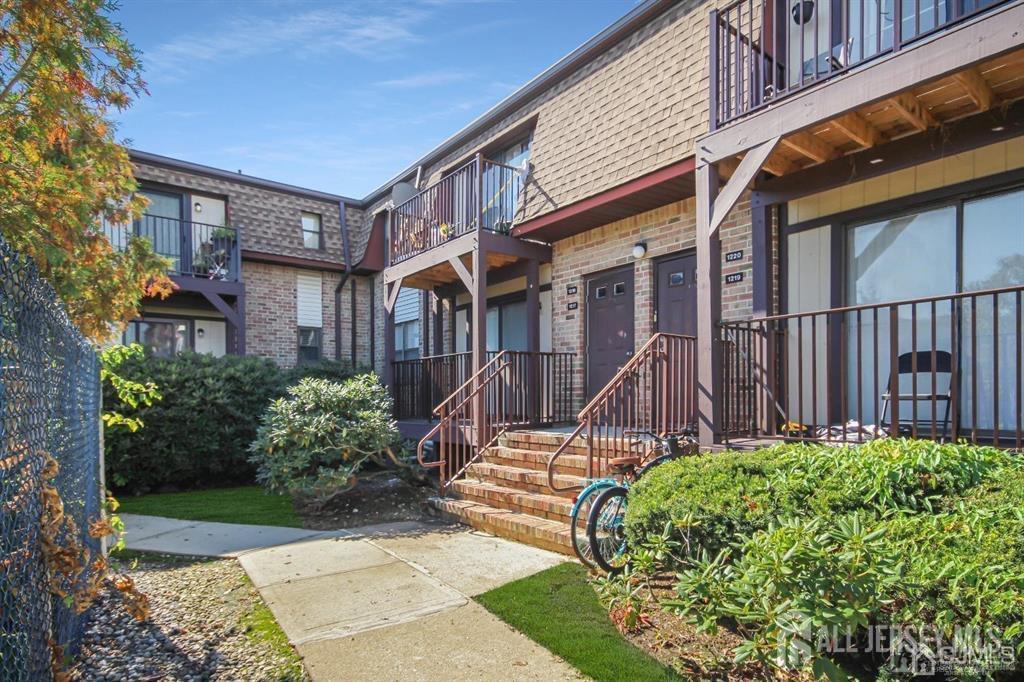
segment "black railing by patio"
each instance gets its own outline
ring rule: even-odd
[[[472,376],[472,352],[461,352],[393,362],[393,381],[394,415],[396,419],[432,419],[434,408],[443,401]]]
[[[491,161],[477,155],[474,159],[391,210],[391,264],[397,263],[451,240],[480,229],[509,234],[516,217],[523,185],[524,170]]]
[[[766,438],[859,442],[888,434],[952,441],[961,439],[1019,449],[1022,445],[1022,378],[1024,371],[1022,312],[1024,285],[950,295],[766,317],[747,321],[722,323],[722,425],[726,438]]]
[[[148,238],[155,252],[171,261],[169,273],[176,276],[202,278],[221,281],[240,281],[240,246],[239,233],[237,228],[213,225],[145,214],[130,225],[120,225],[104,224],[103,229],[115,248],[124,249],[131,238],[138,237]]]
[[[816,83],[824,81],[885,54],[897,51],[918,40],[1008,0],[737,0],[710,13],[710,75],[711,129],[718,127]]]

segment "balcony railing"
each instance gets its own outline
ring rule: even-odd
[[[479,229],[508,234],[516,217],[523,181],[524,170],[487,160],[480,155],[423,190],[391,211],[391,263],[395,264],[451,240]]]
[[[1020,449],[1022,444],[1022,381],[1024,362],[1022,351],[1022,286],[767,317],[747,321],[723,323],[722,412],[726,438],[759,438],[859,442],[890,434],[950,441],[962,439]]]
[[[710,91],[712,129],[757,110],[816,83],[824,81],[885,54],[898,51],[923,37],[944,29],[1008,0],[737,0],[718,10],[712,10],[710,22]]]
[[[395,419],[433,419],[433,409],[452,394],[472,376],[472,352],[461,352],[392,362],[393,378],[394,413]]]
[[[230,227],[219,226],[159,216],[145,214],[130,225],[104,224],[103,229],[115,248],[124,249],[132,237],[148,237],[154,252],[172,261],[168,273],[177,276],[201,278],[222,281],[240,281],[240,247],[238,229]]]

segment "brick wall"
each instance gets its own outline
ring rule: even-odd
[[[552,342],[554,351],[575,352],[577,356],[574,399],[577,407],[582,407],[585,390],[585,326],[586,280],[588,276],[619,267],[632,265],[634,269],[634,328],[635,346],[638,350],[655,331],[655,260],[662,256],[696,247],[696,223],[695,200],[690,198],[588,231],[553,244],[552,283],[553,301]],[[752,281],[750,272],[752,265],[749,198],[744,198],[727,218],[721,227],[723,268],[723,319],[737,319],[749,316],[752,310]],[[630,255],[633,244],[646,241],[648,251],[644,258],[637,260]],[[746,272],[743,283],[731,285],[724,284],[725,274],[738,271]],[[725,264],[725,252],[744,249],[743,260]],[[567,295],[567,287],[577,286],[577,295]],[[579,304],[577,310],[569,311],[566,306],[574,301]]]
[[[288,367],[295,365],[297,354],[296,273],[312,271],[285,266],[253,262],[246,262],[243,267],[246,290],[247,353],[273,359],[280,365]],[[352,281],[356,281],[357,293],[356,334],[357,363],[368,364],[370,351],[369,277],[352,277],[342,290],[341,305],[341,360],[348,361],[351,356],[351,293]],[[324,271],[322,275],[323,358],[335,358],[335,335],[334,290],[341,277],[341,273]]]

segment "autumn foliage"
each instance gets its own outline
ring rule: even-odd
[[[147,240],[131,239],[124,251],[114,250],[102,229],[102,221],[124,223],[141,214],[145,200],[133,195],[136,185],[126,150],[117,143],[109,114],[126,107],[145,90],[135,49],[126,41],[120,27],[109,18],[117,5],[106,0],[0,0],[0,232],[15,249],[31,257],[63,300],[72,319],[84,334],[98,341],[110,335],[110,324],[120,325],[135,317],[143,296],[167,296],[174,286],[165,273],[166,261],[153,253]]]

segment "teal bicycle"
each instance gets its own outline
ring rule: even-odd
[[[594,498],[589,510],[587,524],[587,536],[590,554],[595,564],[603,570],[611,574],[621,571],[624,565],[621,559],[627,548],[625,532],[625,515],[628,503],[628,492],[630,487],[652,469],[692,451],[697,441],[690,436],[669,436],[662,438],[650,432],[641,432],[636,435],[644,435],[654,441],[654,446],[646,460],[639,455],[609,459],[609,466],[614,476],[612,485],[603,487]]]

